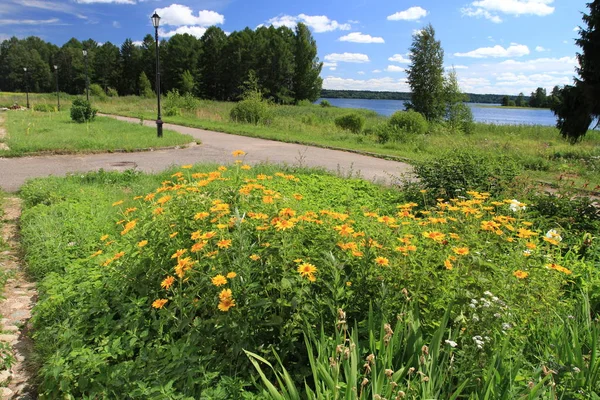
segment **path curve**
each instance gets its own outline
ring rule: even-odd
[[[392,184],[402,175],[409,174],[412,168],[409,164],[372,157],[349,152],[248,137],[164,123],[164,128],[186,134],[200,140],[202,144],[183,149],[159,150],[144,152],[60,155],[11,158],[0,158],[0,189],[9,192],[16,192],[27,179],[48,176],[63,176],[69,173],[86,172],[100,169],[109,170],[122,170],[128,168],[134,168],[146,172],[159,172],[171,166],[207,162],[223,163],[228,164],[232,162],[231,152],[240,149],[246,151],[245,161],[250,164],[265,162],[308,167],[320,167],[343,176],[357,176],[370,181]],[[119,120],[134,123],[140,123],[137,118],[110,116]],[[145,121],[146,126],[155,126],[155,121]]]

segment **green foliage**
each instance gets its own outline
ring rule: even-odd
[[[260,92],[247,92],[244,99],[237,103],[230,111],[230,117],[232,121],[240,123],[247,123],[256,125],[261,124],[267,124],[271,123],[273,116],[268,102],[263,99]]]
[[[94,83],[92,84],[91,84],[89,88],[90,92],[90,95],[98,98],[102,99],[106,98],[106,94],[102,88],[99,84]]]
[[[504,156],[484,156],[459,149],[445,153],[434,159],[416,163],[414,167],[414,172],[424,187],[444,197],[453,198],[464,194],[467,190],[472,189],[496,194],[501,193],[512,183],[514,179],[521,171],[519,165],[511,158]]]
[[[328,100],[324,99],[320,102],[320,106],[323,107],[331,107],[331,103]]]
[[[320,76],[323,64],[318,60],[317,53],[317,45],[308,27],[302,23],[298,23],[295,30],[294,55],[294,75],[293,90],[296,101],[306,100],[313,102],[317,100],[320,94],[323,80]]]
[[[199,100],[190,93],[188,93],[181,95],[177,89],[168,92],[165,98],[164,102],[164,106],[166,111],[173,110],[182,110],[192,111],[196,110],[199,106]],[[179,115],[178,112],[171,111],[170,113],[173,115]],[[164,113],[168,116],[170,114]]]
[[[444,113],[444,79],[443,74],[444,70],[443,63],[444,52],[439,41],[435,40],[435,32],[431,24],[413,34],[413,40],[410,49],[410,54],[411,63],[407,71],[407,79],[412,91],[411,101],[406,107],[422,114],[429,121],[435,121],[440,119]]]
[[[138,84],[140,96],[144,97],[145,98],[151,98],[155,97],[155,94],[153,90],[150,82],[144,71],[143,70],[140,74]]]
[[[335,119],[335,125],[341,129],[350,131],[356,134],[361,133],[364,127],[365,123],[365,119],[362,115],[355,113],[347,114],[339,117]]]
[[[195,82],[194,77],[190,71],[189,70],[185,70],[181,78],[181,84],[182,92],[184,95],[193,93],[195,86]]]
[[[422,114],[412,110],[407,111],[398,111],[393,114],[390,118],[388,123],[390,126],[411,134],[425,134],[429,128],[429,124]]]
[[[95,118],[96,114],[98,110],[90,105],[92,104],[86,100],[80,99],[75,99],[72,103],[70,114],[72,120],[79,123],[92,122]]]
[[[119,95],[116,89],[110,87],[108,88],[107,89],[107,96],[112,98],[116,97],[120,96]]]
[[[445,120],[448,126],[452,131],[465,133],[469,134],[473,132],[474,126],[474,122],[472,112],[470,107],[464,103],[466,100],[466,95],[461,91],[455,70],[452,70],[444,80],[444,89],[445,105],[446,109],[445,114]]]
[[[55,106],[48,104],[42,103],[44,104],[38,104],[34,105],[33,109],[34,111],[43,112],[56,112],[57,110]]]

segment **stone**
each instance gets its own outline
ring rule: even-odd
[[[10,379],[11,375],[12,375],[10,371],[8,370],[4,370],[0,372],[0,383],[3,382],[5,382]]]
[[[18,336],[13,334],[0,334],[0,341],[10,343],[17,340],[18,338]]]
[[[15,393],[10,389],[5,387],[3,388],[2,389],[2,397],[5,398],[9,398]]]

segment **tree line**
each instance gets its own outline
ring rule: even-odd
[[[161,91],[165,92],[173,90],[213,100],[239,100],[243,93],[245,83],[251,76],[265,97],[277,103],[288,104],[304,100],[314,101],[319,97],[322,84],[320,76],[322,64],[318,59],[316,42],[307,26],[299,22],[294,30],[287,27],[261,27],[254,30],[248,28],[228,34],[218,27],[209,27],[201,38],[186,34],[176,34],[169,39],[160,41]],[[153,36],[148,33],[139,46],[128,39],[119,47],[109,42],[100,44],[92,39],[81,41],[73,38],[60,47],[33,36],[21,40],[15,37],[4,41],[0,44],[0,91],[15,91],[50,92],[55,90],[55,72],[58,79],[61,91],[71,94],[82,94],[86,86],[86,71],[83,50],[87,50],[88,75],[90,84],[99,84],[104,91],[124,95],[143,95],[155,87],[156,65],[156,43]]]
[[[538,87],[529,97],[525,97],[523,93],[521,93],[517,96],[503,96],[501,104],[502,106],[517,107],[546,108],[551,108],[560,102],[560,86],[555,86],[549,96],[545,88]]]

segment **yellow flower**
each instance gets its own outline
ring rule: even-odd
[[[347,281],[346,284],[347,288],[348,287],[352,286],[352,282],[351,281]]]
[[[220,166],[216,169],[219,171],[223,172],[227,171],[227,167],[223,166]]]
[[[243,170],[250,170],[251,168],[251,166],[249,165],[242,165],[240,168]]]
[[[448,259],[447,258],[444,262],[444,265],[447,270],[452,270],[453,268],[453,266],[450,260]]]
[[[303,195],[301,194],[296,194],[298,193],[294,194],[293,195],[293,196],[295,199],[299,201],[303,199]]]
[[[184,165],[180,168],[185,169],[190,169],[194,166],[191,164],[187,164],[189,165]]]
[[[435,241],[442,242],[440,241],[444,240],[445,236],[443,233],[435,231],[431,232],[426,232],[428,231],[424,232],[423,231],[422,235],[427,238],[433,239]]]
[[[162,309],[164,306],[168,301],[168,299],[157,299],[152,303],[152,307],[156,309]]]
[[[249,256],[250,259],[254,261],[256,261],[260,259],[261,258],[260,256],[256,254],[251,254],[253,255]]]
[[[125,235],[135,227],[137,223],[137,220],[131,220],[133,221],[129,221],[125,226],[124,229],[121,233],[121,235]]]
[[[159,215],[163,214],[164,210],[162,207],[158,207],[156,208],[151,212],[155,215]]]
[[[292,221],[288,220],[278,220],[275,225],[276,230],[278,231],[282,231],[284,230],[293,228],[295,224]]]
[[[528,277],[529,275],[529,273],[521,270],[518,270],[514,272],[513,275],[519,279],[523,279]]]
[[[298,266],[297,270],[301,275],[302,276],[308,276],[312,275],[318,271],[316,267],[313,265],[309,263],[303,263]]]
[[[207,244],[209,242],[203,241],[201,242],[196,243],[190,248],[191,252],[198,252],[204,248]]]
[[[517,236],[520,238],[525,238],[525,239],[538,235],[538,234],[534,232],[524,228],[520,228],[519,227]]]
[[[175,238],[173,237],[177,236],[178,232],[174,232],[169,235],[170,238]]]
[[[334,229],[335,230],[339,233],[340,236],[348,236],[353,234],[354,233],[354,229],[350,226],[346,224],[339,226],[335,226]]]
[[[178,258],[179,258],[188,251],[185,249],[178,249],[171,257],[171,259]]]
[[[246,154],[247,153],[242,150],[236,150],[232,152],[233,157],[235,157],[242,156]]]
[[[211,279],[213,285],[219,287],[217,286],[221,286],[227,284],[227,280],[224,275],[218,274],[220,275],[217,275]]]
[[[525,244],[528,249],[536,249],[536,247],[537,247],[535,243],[529,242]]]
[[[122,252],[118,252],[113,256],[114,260],[116,260],[124,256],[125,254],[125,252],[121,251]]]
[[[163,205],[167,202],[172,198],[170,195],[166,195],[157,200],[157,203]]]
[[[273,196],[263,196],[263,200],[262,198],[263,203],[267,204],[271,204],[275,201],[274,200]]]
[[[230,308],[235,306],[235,300],[232,298],[227,298],[220,300],[220,301],[218,305],[218,309],[223,312],[227,312]]]
[[[106,234],[106,235],[101,236],[100,240],[103,241],[107,240],[109,237],[110,236]]]
[[[552,263],[545,266],[549,269],[551,269],[556,270],[565,274],[568,275],[572,274],[572,271],[564,267],[554,263]]]
[[[138,241],[137,246],[141,248],[147,245],[148,244],[148,240],[143,240],[139,242]]]
[[[209,216],[210,214],[207,212],[199,212],[194,215],[194,220],[203,219]]]
[[[469,250],[467,247],[463,247],[457,248],[456,247],[452,249],[455,254],[460,255],[465,255],[469,254]]]
[[[379,256],[375,258],[375,263],[381,266],[389,266],[389,261],[388,259],[384,257]]]
[[[103,253],[103,251],[101,250],[97,250],[96,252],[91,255],[91,257],[95,257]]]
[[[229,272],[226,277],[229,279],[232,279],[236,277],[237,275],[237,273],[236,273],[232,271],[233,272]]]
[[[225,239],[217,242],[217,246],[220,248],[229,248],[231,245],[232,241],[233,240]]]
[[[130,207],[132,208],[128,208],[125,210],[125,214],[128,214],[136,211],[138,209],[135,207]]]
[[[112,204],[113,207],[116,206],[123,204],[125,202],[122,200],[115,202]]]
[[[161,287],[168,290],[173,284],[175,282],[175,278],[172,276],[168,276],[168,277],[164,279],[161,283]]]

